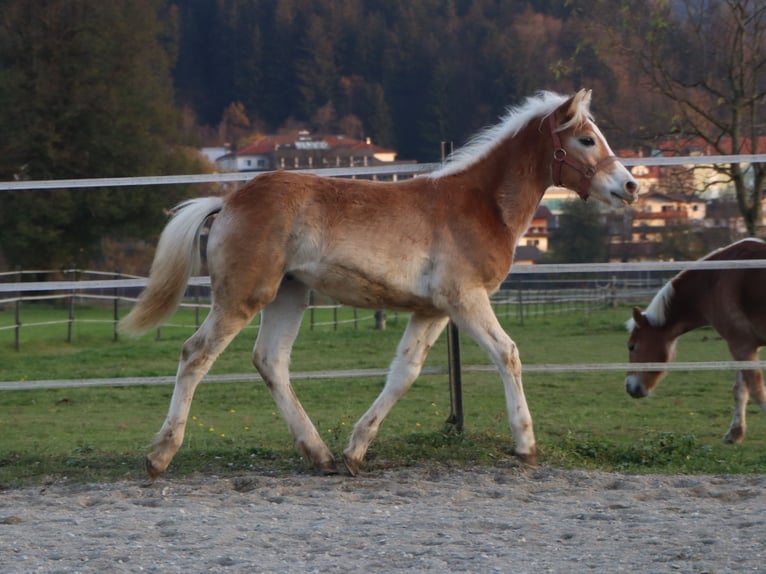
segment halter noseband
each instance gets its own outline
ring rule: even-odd
[[[567,151],[562,147],[557,127],[554,113],[549,115],[549,122],[554,151],[553,151],[552,174],[553,183],[557,186],[562,186],[561,171],[563,164],[566,164],[581,174],[581,178],[577,185],[574,189],[584,201],[588,198],[592,179],[599,169],[617,160],[616,156],[611,155],[597,163],[595,166],[590,166],[579,161],[569,158]]]

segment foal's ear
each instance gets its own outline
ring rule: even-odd
[[[643,313],[640,307],[633,307],[633,318],[636,328],[644,327],[648,325],[648,321],[646,317]]]
[[[557,114],[559,121],[559,125],[565,125],[575,119],[579,119],[587,117],[591,100],[591,90],[580,89],[575,95],[570,97],[559,109]]]
[[[580,108],[580,106],[584,106],[586,110],[590,106],[592,95],[592,90],[580,89],[574,97],[572,105],[573,111]]]

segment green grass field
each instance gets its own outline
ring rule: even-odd
[[[648,399],[632,400],[623,389],[624,372],[605,372],[560,374],[528,373],[523,379],[541,453],[540,463],[557,467],[664,473],[758,473],[766,469],[766,424],[756,405],[749,408],[748,436],[741,446],[725,446],[720,441],[730,422],[732,371],[671,372]],[[172,385],[0,392],[0,485],[10,486],[65,479],[83,481],[143,478],[142,459],[147,446],[165,418]],[[495,372],[464,373],[465,432],[459,436],[445,432],[444,422],[450,408],[447,375],[422,376],[393,410],[369,452],[361,471],[418,464],[471,465],[514,465],[501,381]],[[197,472],[312,472],[308,464],[300,458],[264,384],[252,383],[202,384],[196,393],[184,445],[168,471],[172,477]],[[66,342],[66,325],[23,328],[20,351],[15,351],[12,331],[0,331],[0,377],[3,381],[173,375],[183,340],[193,332],[193,327],[165,327],[159,341],[153,332],[139,339],[112,341],[112,325],[78,320],[110,317],[111,310],[80,308],[71,343]],[[626,362],[624,321],[629,315],[628,308],[525,319],[523,326],[511,318],[503,324],[519,345],[523,364]],[[407,318],[390,316],[388,329],[376,332],[368,320],[356,328],[351,324],[303,329],[293,350],[293,371],[387,367]],[[297,394],[333,452],[341,454],[352,426],[382,389],[383,377],[368,379],[295,381]],[[679,343],[679,361],[730,360],[724,343],[711,330],[699,330],[685,335]],[[214,365],[213,374],[254,372],[249,359],[256,332],[254,328],[243,331]],[[65,310],[44,306],[25,309],[25,324],[66,315]],[[488,364],[485,354],[463,336],[462,364]],[[426,365],[446,366],[446,342],[444,334],[430,354]],[[171,322],[193,324],[191,312],[180,312]],[[0,326],[13,323],[13,312],[0,310]]]

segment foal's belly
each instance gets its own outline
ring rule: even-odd
[[[345,305],[370,309],[381,309],[416,312],[431,315],[444,314],[434,304],[430,296],[418,293],[414,289],[386,278],[382,278],[355,270],[334,267],[319,274],[303,271],[291,271],[290,274],[313,289]]]

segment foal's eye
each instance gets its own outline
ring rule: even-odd
[[[632,352],[635,348],[635,343],[631,342],[629,343],[628,344],[628,350]]]
[[[584,146],[589,147],[591,147],[595,145],[595,141],[593,137],[588,136],[584,136],[584,137],[579,138],[579,142]]]

